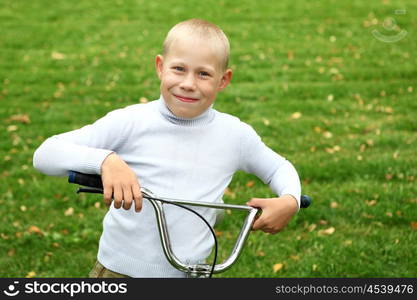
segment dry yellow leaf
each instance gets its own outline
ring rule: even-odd
[[[309,233],[310,232],[316,229],[317,225],[313,223],[314,224],[309,225],[308,228]]]
[[[70,216],[74,214],[74,209],[71,207],[67,209],[64,213],[65,216]]]
[[[331,136],[333,136],[331,132],[327,131],[326,130],[323,134],[324,137],[329,139],[333,137]]]
[[[412,226],[410,227],[414,230],[417,230],[417,222],[416,221],[412,221],[410,225]]]
[[[329,228],[321,230],[318,231],[318,234],[321,235],[331,235],[335,232],[335,228],[333,227],[329,227]]]
[[[253,181],[249,181],[245,184],[247,185],[245,186],[250,188],[254,186],[255,182]]]
[[[273,270],[275,273],[279,271],[283,268],[283,264],[282,263],[278,263],[273,266]]]
[[[19,122],[22,123],[26,124],[30,123],[30,119],[28,115],[26,114],[15,114],[17,115],[13,115],[8,119],[11,121]]]
[[[51,57],[52,59],[57,60],[61,60],[65,59],[66,55],[62,53],[54,51],[53,53],[52,51]]]
[[[7,131],[9,132],[13,132],[19,129],[18,128],[16,125],[11,125],[7,127]]]
[[[226,188],[224,192],[224,196],[225,195],[233,199],[237,198],[236,197],[236,195],[230,188]]]
[[[292,119],[298,119],[303,115],[299,112],[294,112],[291,116]]]
[[[28,229],[27,231],[32,234],[32,233],[36,233],[37,234],[42,235],[43,233],[40,228],[34,225],[31,225]]]
[[[26,278],[34,278],[32,277],[36,276],[36,272],[32,271],[30,271],[26,276]]]
[[[15,255],[16,251],[13,247],[12,249],[10,249],[7,253],[8,256],[11,257]]]
[[[377,204],[377,201],[375,200],[367,200],[365,201],[368,206],[373,206]]]

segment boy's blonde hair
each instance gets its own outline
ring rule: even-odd
[[[190,19],[185,21],[184,21],[177,24],[169,31],[164,41],[163,46],[163,55],[169,54],[168,53],[171,45],[173,41],[183,34],[188,35],[193,35],[205,39],[209,39],[218,44],[222,53],[222,65],[223,70],[226,70],[228,66],[230,51],[230,46],[229,41],[227,37],[223,31],[216,25],[204,20],[200,19]]]

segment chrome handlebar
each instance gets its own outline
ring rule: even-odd
[[[191,277],[209,277],[211,273],[220,273],[226,270],[232,266],[240,255],[251,228],[254,220],[260,209],[244,205],[238,205],[184,200],[158,197],[149,190],[142,187],[141,190],[143,197],[149,201],[154,208],[163,251],[168,261],[177,269],[186,273]],[[245,211],[248,212],[234,246],[228,258],[221,263],[212,266],[208,264],[188,264],[181,261],[175,256],[172,249],[164,211],[163,204],[186,205],[204,207],[216,209],[225,209]],[[78,184],[90,188],[79,188],[77,192],[99,193],[103,193],[103,187],[100,175],[85,174],[73,171],[69,171],[68,182]],[[309,207],[312,198],[302,194],[301,201],[301,208]]]
[[[176,257],[172,250],[163,207],[162,207],[164,203],[196,206],[219,209],[225,209],[247,211],[248,213],[244,221],[244,223],[229,257],[223,262],[214,266],[213,273],[220,273],[226,270],[232,266],[239,256],[250,231],[252,224],[259,210],[259,209],[248,206],[219,203],[201,202],[167,198],[159,198],[146,188],[141,188],[142,194],[144,198],[150,201],[154,208],[162,246],[165,255],[167,259],[175,268],[188,274],[193,277],[195,276],[200,277],[205,274],[208,275],[211,269],[211,266],[207,264],[188,264],[181,261]]]

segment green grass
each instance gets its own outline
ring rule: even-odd
[[[235,115],[253,126],[268,145],[294,163],[303,182],[303,192],[312,196],[315,202],[309,209],[300,211],[284,231],[274,236],[256,232],[250,235],[241,257],[232,268],[217,277],[417,277],[416,225],[417,219],[417,120],[416,87],[417,68],[416,19],[411,17],[417,8],[415,1],[286,1],[185,1],[181,3],[125,0],[111,1],[80,1],[75,5],[70,1],[5,1],[0,6],[0,118],[0,277],[82,277],[87,275],[94,262],[105,209],[98,196],[78,196],[64,178],[50,178],[32,168],[32,154],[46,137],[86,125],[111,110],[138,102],[142,96],[150,100],[159,97],[159,83],[153,69],[154,56],[159,53],[165,34],[173,24],[191,17],[204,18],[217,24],[229,35],[232,47],[231,62],[234,73],[232,84],[220,94],[215,106],[219,110]],[[237,173],[229,188],[235,196],[225,196],[225,202],[244,204],[249,198],[272,196],[270,190],[252,175]],[[219,227],[222,259],[226,256],[240,227],[241,217],[232,213]],[[395,43],[380,42],[371,34],[374,28],[391,37],[401,29],[407,30],[407,37]],[[396,32],[385,29],[382,23],[389,17],[395,18],[399,27]],[[282,263],[282,269],[274,273],[273,267]],[[397,9],[406,9],[406,14],[394,14]],[[255,180],[255,185],[249,189],[245,183]],[[293,118],[295,111],[301,117]]]

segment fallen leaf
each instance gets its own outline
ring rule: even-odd
[[[326,130],[323,134],[324,137],[328,139],[332,138],[332,136],[333,136],[331,132],[327,131]]]
[[[308,231],[311,232],[316,229],[317,225],[313,223],[314,224],[309,225],[308,227]]]
[[[417,222],[416,221],[412,221],[410,225],[412,226],[410,227],[414,230],[417,230]]]
[[[70,216],[74,214],[74,209],[72,207],[68,208],[66,211],[65,209],[64,215],[66,216]]]
[[[335,232],[335,228],[333,227],[329,227],[329,228],[321,230],[318,231],[318,235],[331,235]]]
[[[237,198],[236,197],[236,194],[233,192],[232,192],[230,188],[226,188],[224,192],[224,196],[225,195],[233,199]]]
[[[291,119],[298,119],[303,115],[299,112],[295,112],[291,115]]]
[[[283,268],[283,264],[282,263],[278,263],[273,266],[273,270],[275,273],[279,271]]]
[[[264,251],[260,250],[256,252],[256,256],[261,257],[265,256],[265,255]]]
[[[366,204],[369,206],[375,206],[377,203],[377,201],[375,200],[366,200]]]
[[[7,127],[7,131],[9,132],[13,132],[19,129],[18,128],[16,125],[11,125]]]
[[[34,278],[32,277],[36,276],[36,272],[32,271],[31,271],[24,277],[29,278]]]
[[[61,60],[65,59],[66,55],[62,53],[54,51],[53,53],[52,51],[51,57],[52,59],[57,60]]]
[[[145,97],[141,97],[139,100],[140,103],[147,103],[149,100]]]
[[[348,246],[352,245],[352,240],[346,240],[342,243],[346,246]]]
[[[10,249],[7,253],[8,256],[11,257],[15,255],[16,251],[13,247],[12,249]]]
[[[34,233],[37,234],[42,235],[43,233],[40,228],[34,225],[31,225],[28,229],[27,231],[32,234]]]
[[[321,133],[322,131],[322,130],[319,126],[315,126],[314,129],[315,132],[317,133]]]
[[[16,114],[18,115],[13,115],[8,119],[11,121],[13,121],[21,123],[28,124],[30,123],[30,119],[28,115],[26,114]]]
[[[254,186],[255,182],[251,180],[252,181],[248,181],[246,184],[246,187],[250,188]]]

